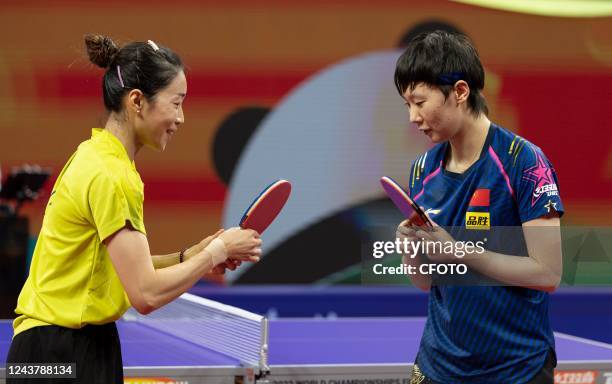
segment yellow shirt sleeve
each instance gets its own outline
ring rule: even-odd
[[[121,229],[128,225],[132,228],[145,233],[142,212],[142,193],[136,188],[130,188],[129,183],[120,181],[103,172],[94,177],[90,185],[88,196],[88,200],[91,213],[92,224],[97,230],[99,237],[102,242]],[[123,181],[129,180],[126,177]]]

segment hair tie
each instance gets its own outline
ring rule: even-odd
[[[120,67],[118,64],[116,68],[117,70],[118,78],[122,87],[122,88],[126,88],[125,87],[121,74]]]
[[[147,40],[147,44],[151,46],[155,51],[158,51],[159,49],[158,45],[156,43],[151,40]]]

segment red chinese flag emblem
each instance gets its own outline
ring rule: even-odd
[[[490,200],[490,190],[488,189],[477,189],[474,193],[470,201],[469,206],[489,206]]]

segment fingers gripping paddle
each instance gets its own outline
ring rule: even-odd
[[[239,226],[244,229],[253,229],[261,235],[277,216],[280,212],[290,196],[291,190],[291,184],[285,180],[278,180],[267,187],[259,194],[247,209],[240,221]]]
[[[394,180],[385,176],[380,179],[381,184],[387,195],[406,218],[411,220],[416,226],[421,226],[434,227],[423,211]]]

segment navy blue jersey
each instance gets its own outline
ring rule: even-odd
[[[486,240],[485,249],[519,257],[527,255],[521,228],[522,223],[544,216],[553,211],[564,213],[559,195],[557,177],[551,164],[537,146],[501,127],[491,124],[480,158],[461,175],[445,170],[444,162],[449,144],[445,142],[437,145],[413,162],[409,182],[410,196],[421,206],[425,208],[436,223],[446,227],[451,227],[456,240]],[[450,383],[525,383],[541,369],[550,350],[554,350],[554,338],[549,322],[547,293],[527,288],[498,285],[451,285],[434,283],[430,291],[427,321],[416,362],[426,376],[437,382]],[[520,234],[519,239],[509,240],[506,233],[496,238],[493,227],[514,227]]]

